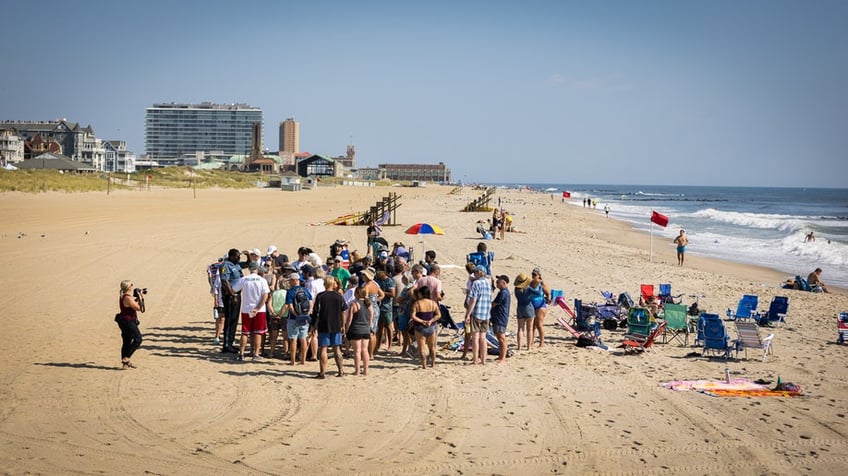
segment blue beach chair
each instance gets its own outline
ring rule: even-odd
[[[702,314],[704,343],[702,355],[706,356],[709,353],[724,357],[725,360],[730,357],[733,348],[730,344],[730,337],[723,322],[717,314]]]
[[[777,326],[782,323],[785,324],[785,317],[788,312],[789,304],[789,298],[784,296],[775,296],[771,302],[768,311],[765,313],[760,315],[759,320],[759,326]]]
[[[739,302],[735,312],[729,309],[727,311],[727,315],[731,320],[742,319],[748,319],[756,317],[756,311],[758,304],[758,296],[754,295],[743,295]]]

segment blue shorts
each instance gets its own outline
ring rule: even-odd
[[[409,317],[408,315],[399,315],[397,321],[398,329],[401,331],[405,331],[408,329]]]
[[[318,347],[323,347],[338,346],[342,345],[342,332],[335,332],[333,333],[318,333]]]
[[[502,326],[494,324],[491,324],[491,330],[492,330],[494,334],[498,335],[499,334],[505,334],[506,332],[507,326]]]
[[[307,324],[299,326],[297,324],[296,319],[287,319],[287,333],[289,339],[306,339],[308,334],[309,325]]]
[[[677,248],[677,252],[680,253],[684,253],[685,251],[685,246],[678,246]]]
[[[532,304],[528,302],[526,305],[518,306],[516,310],[518,319],[527,319],[535,317],[535,311]]]

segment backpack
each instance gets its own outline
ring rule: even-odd
[[[295,288],[295,293],[292,302],[295,315],[299,325],[307,324],[311,322],[311,318],[309,315],[310,300],[306,291],[303,287],[299,286]]]

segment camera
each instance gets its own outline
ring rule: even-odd
[[[147,294],[148,291],[147,288],[134,288],[133,295],[136,300],[139,303],[141,312],[145,312],[145,305],[143,296]]]

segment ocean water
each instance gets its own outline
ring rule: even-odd
[[[718,258],[730,261],[768,267],[786,273],[787,277],[800,275],[804,277],[817,267],[823,268],[822,281],[848,289],[848,189],[731,187],[545,184],[508,184],[512,186],[526,185],[537,190],[548,191],[559,197],[562,191],[571,191],[570,205],[582,207],[582,198],[596,199],[598,213],[602,213],[605,205],[610,207],[610,218],[623,221],[640,230],[650,231],[650,211],[654,210],[669,217],[669,224],[665,228],[654,225],[654,253],[673,254],[671,242],[681,229],[685,229],[690,242],[686,254]],[[805,242],[805,236],[812,231],[817,239],[813,242]]]

